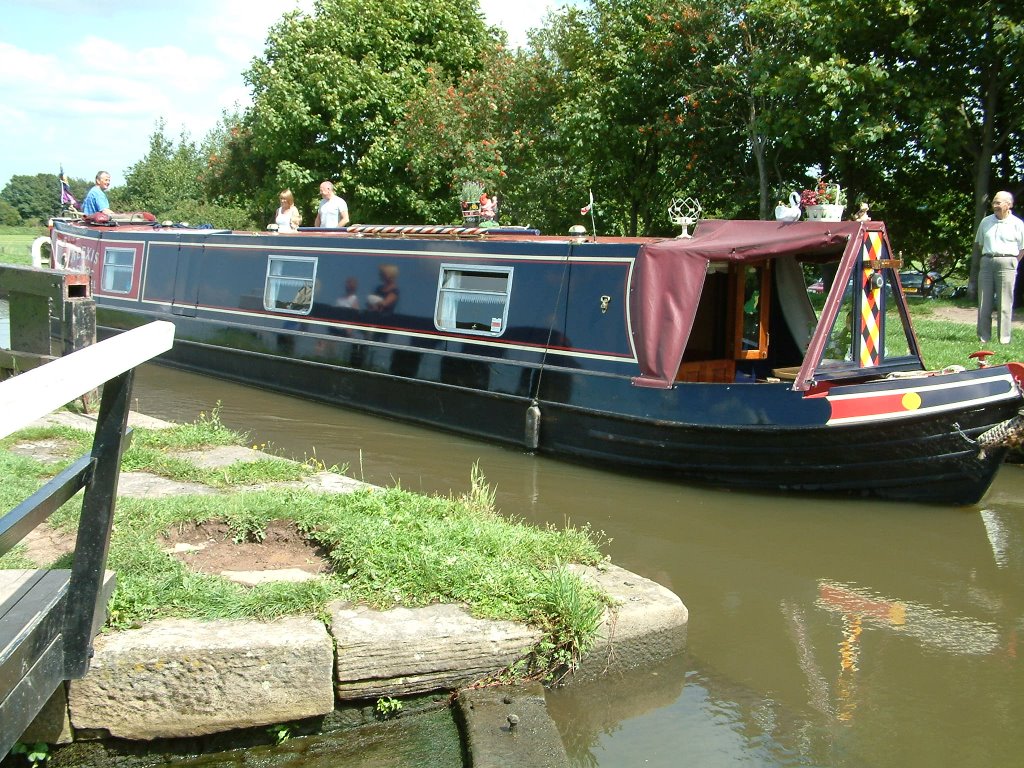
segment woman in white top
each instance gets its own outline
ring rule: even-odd
[[[280,193],[279,197],[280,205],[276,212],[275,223],[278,228],[278,232],[285,232],[296,231],[301,224],[301,215],[294,203],[293,193],[288,188]]]

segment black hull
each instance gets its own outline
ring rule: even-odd
[[[839,494],[916,502],[967,505],[981,500],[1005,456],[1004,448],[981,455],[974,441],[982,432],[1016,415],[1018,405],[1014,401],[937,417],[858,426],[736,427],[684,424],[614,414],[541,397],[538,453],[608,469],[630,470],[728,488]],[[171,366],[331,404],[338,405],[524,449],[531,449],[527,421],[528,397],[377,371],[368,371],[290,357],[220,347],[182,340],[160,361]]]

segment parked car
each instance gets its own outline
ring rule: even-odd
[[[904,292],[908,297],[937,298],[958,298],[966,295],[967,286],[954,286],[946,282],[938,272],[933,271],[926,273],[909,271],[900,273],[900,279]],[[820,294],[824,292],[824,281],[820,278],[807,286],[807,292],[813,294]],[[848,296],[852,290],[852,280],[847,286],[844,296]],[[886,290],[891,293],[891,286],[887,285]]]
[[[806,287],[809,294],[824,294],[824,288],[823,279],[820,278]],[[854,280],[850,279],[847,284],[843,296],[844,300],[848,299],[853,291]],[[892,285],[886,284],[885,289],[888,296],[892,296]]]
[[[900,279],[904,293],[909,297],[934,298],[945,295],[950,291],[950,287],[938,272],[932,271],[925,273],[914,271],[900,272]]]

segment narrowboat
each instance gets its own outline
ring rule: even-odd
[[[862,495],[934,503],[974,504],[983,497],[1007,451],[1006,441],[992,438],[1019,427],[1024,369],[1020,364],[986,365],[984,354],[968,366],[930,371],[923,362],[884,222],[700,220],[693,234],[672,239],[542,235],[532,229],[499,227],[355,225],[335,230],[303,229],[292,233],[249,232],[81,220],[55,220],[51,234],[53,267],[88,272],[101,336],[161,318],[176,325],[176,344],[162,360],[174,366],[609,468],[644,472],[733,488]],[[806,285],[821,277],[826,290],[812,302]]]

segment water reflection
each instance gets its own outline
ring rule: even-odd
[[[1015,765],[1024,751],[1024,681],[1017,649],[1024,622],[1024,473],[1018,466],[1004,466],[980,508],[933,508],[909,504],[737,492],[643,479],[535,457],[479,442],[147,365],[136,379],[137,408],[152,415],[188,422],[222,400],[222,420],[289,455],[348,465],[350,474],[381,485],[396,482],[411,490],[446,493],[468,490],[471,464],[479,460],[503,512],[537,523],[588,525],[610,538],[606,550],[617,564],[673,589],[690,608],[686,655],[662,668],[584,688],[551,692],[550,705],[576,764],[607,768],[756,765],[869,766]]]

